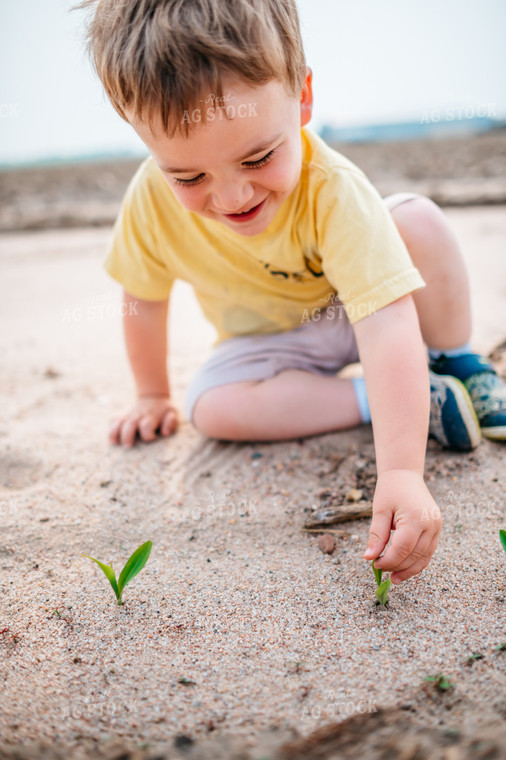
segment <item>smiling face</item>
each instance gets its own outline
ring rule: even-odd
[[[190,211],[220,222],[242,235],[251,236],[265,231],[283,202],[296,187],[301,172],[301,150],[300,127],[309,121],[311,113],[311,73],[309,69],[306,83],[300,98],[290,95],[279,81],[273,80],[262,86],[251,86],[241,81],[225,81],[223,103],[213,105],[204,95],[198,107],[183,115],[191,129],[187,137],[178,133],[171,137],[164,134],[161,124],[149,125],[127,114],[130,122],[148,148],[169,186],[182,206]]]

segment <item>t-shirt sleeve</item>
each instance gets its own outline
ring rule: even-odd
[[[316,225],[323,270],[327,278],[336,290],[351,323],[357,322],[403,296],[425,286],[423,279],[413,264],[405,245],[382,198],[363,172],[354,167],[332,167],[316,195]]]
[[[174,279],[161,255],[164,245],[156,231],[161,228],[156,219],[156,207],[154,201],[152,187],[147,168],[147,162],[144,162],[131,181],[124,197],[120,211],[113,230],[113,238],[104,263],[105,270],[123,286],[124,290],[133,296],[145,300],[164,300],[169,297]]]

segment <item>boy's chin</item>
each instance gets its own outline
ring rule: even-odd
[[[270,218],[265,220],[254,220],[248,223],[239,224],[225,218],[220,220],[221,224],[240,235],[245,236],[252,236],[260,234],[266,230],[272,220]]]

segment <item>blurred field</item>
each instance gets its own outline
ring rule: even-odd
[[[495,130],[475,137],[418,140],[386,143],[337,144],[333,146],[363,169],[382,195],[403,191],[424,193],[443,206],[506,204],[506,130]],[[0,231],[110,225],[114,221],[124,192],[140,161],[136,160],[119,160],[6,170],[0,172]]]

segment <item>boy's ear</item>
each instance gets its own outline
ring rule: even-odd
[[[312,113],[313,98],[312,91],[312,70],[307,66],[306,73],[306,77],[301,96],[301,126],[304,126],[309,123]]]

